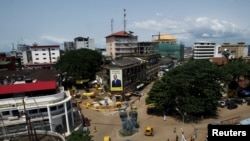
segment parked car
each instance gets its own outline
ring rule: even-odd
[[[227,103],[227,108],[231,110],[234,109],[235,109],[239,106],[238,105],[231,101]]]
[[[245,103],[245,100],[241,98],[231,98],[230,101],[232,101],[236,104],[241,104]]]

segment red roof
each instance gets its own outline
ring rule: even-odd
[[[227,58],[225,57],[212,57],[214,58],[210,58],[210,61],[214,63],[217,63],[218,65],[227,64],[228,62]]]
[[[36,91],[47,90],[52,90],[56,89],[56,81],[37,81],[33,83],[17,84],[5,85],[1,85],[0,88],[0,95],[11,94],[15,93],[28,92]]]
[[[106,38],[114,36],[120,36],[127,37],[134,36],[130,34],[125,31],[120,31],[115,33],[114,33],[107,36],[106,37]]]

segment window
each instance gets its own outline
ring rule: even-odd
[[[3,116],[10,115],[10,112],[8,111],[3,111],[2,114]]]
[[[46,60],[46,58],[43,58],[43,60]]]
[[[62,109],[64,106],[62,105],[64,104],[60,105],[59,104],[58,109]]]
[[[43,53],[43,55],[46,55],[46,53]]]
[[[58,109],[56,108],[58,107],[54,106],[49,108],[51,109],[49,110],[54,111]]]
[[[39,58],[36,58],[36,60],[39,60]]]
[[[38,54],[34,54],[37,56],[38,56]]]
[[[47,108],[41,108],[40,111],[41,113],[46,112],[47,112]]]
[[[29,110],[29,114],[34,114],[38,113],[38,110],[36,109],[32,109],[34,110]]]

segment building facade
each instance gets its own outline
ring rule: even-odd
[[[139,85],[143,87],[144,85],[144,83],[147,79],[146,72],[146,68],[147,62],[144,60],[134,57],[122,57],[124,58],[117,59],[112,61],[112,63],[108,64],[102,66],[103,70],[102,79],[103,77],[103,83],[107,88],[108,90],[113,92],[114,93],[121,93],[133,91],[137,89]],[[115,74],[120,81],[121,79],[121,85],[118,87],[116,87],[112,85],[113,83],[114,76]]]
[[[176,38],[172,36],[164,34],[162,34],[157,35],[153,35],[154,48],[155,52],[155,53],[159,54],[163,57],[174,57],[179,61],[183,61],[184,59],[184,44],[180,43],[179,45],[176,41]]]
[[[32,57],[33,64],[51,63],[56,63],[60,56],[60,46],[58,45],[32,45],[34,46],[30,46],[30,49]]]
[[[144,41],[142,42],[138,42],[138,47],[136,51],[136,53],[141,54],[154,54],[155,52],[155,50],[154,43],[150,41]]]
[[[107,56],[111,56],[113,60],[127,54],[132,54],[137,52],[137,47],[138,37],[133,35],[132,34],[125,31],[121,31],[114,33],[110,35],[106,36],[106,46]]]
[[[81,36],[74,38],[74,41],[70,41],[66,42],[65,40],[64,45],[64,50],[66,51],[75,50],[79,49],[84,48],[92,50],[95,50],[94,39],[87,37],[88,38],[83,37],[79,37]]]
[[[229,52],[230,53],[229,58],[229,59],[232,58],[240,58],[240,57],[244,58],[248,56],[248,46],[243,42],[238,42],[240,43],[236,44],[225,43],[220,46],[218,50],[220,52],[218,53],[223,53],[224,50],[225,52],[225,50]]]
[[[76,49],[87,48],[85,49],[95,50],[94,43],[94,39],[92,39],[88,37],[87,38],[81,37],[77,37],[75,38],[74,39],[74,44]]]
[[[203,59],[209,59],[216,56],[217,53],[218,55],[218,45],[216,43],[212,42],[198,41],[200,42],[195,42],[193,48],[193,59],[198,59],[196,60]]]
[[[81,127],[82,125],[81,115],[77,109],[73,107],[72,102],[72,98],[69,91],[65,91],[57,82],[57,77],[54,72],[47,70],[41,70],[37,71],[19,71],[15,73],[13,72],[3,72],[0,76],[0,97],[0,115],[1,119],[0,132],[0,139],[17,134],[23,132],[27,132],[27,130],[32,129],[43,131],[49,131],[58,133],[68,135],[76,129]]]

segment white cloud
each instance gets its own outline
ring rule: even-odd
[[[236,42],[241,42],[243,39],[243,42],[247,42],[249,40],[248,38],[250,34],[250,29],[242,27],[239,26],[231,22],[223,20],[216,19],[212,19],[208,17],[198,17],[194,19],[189,17],[186,18],[181,21],[170,19],[159,19],[161,20],[150,19],[143,21],[136,21],[132,24],[130,26],[131,29],[137,32],[134,33],[137,34],[139,38],[145,39],[149,39],[152,35],[158,34],[159,32],[162,34],[171,34],[176,37],[177,37],[177,40],[180,40],[185,42],[191,45],[198,40],[207,40],[215,42],[231,42],[235,43]]]

